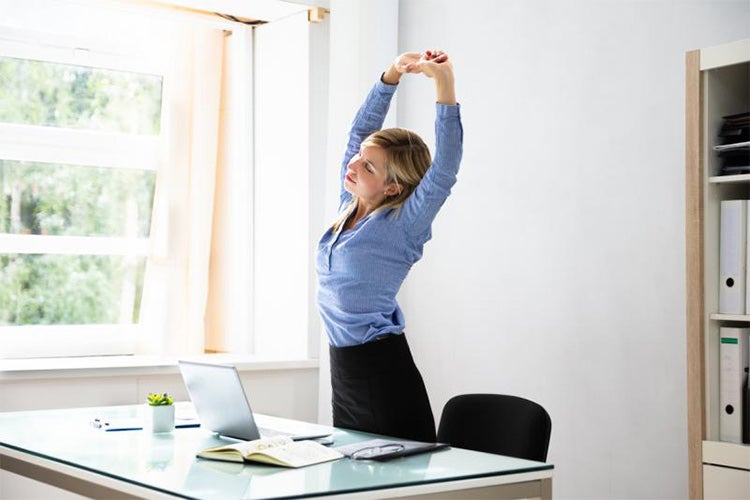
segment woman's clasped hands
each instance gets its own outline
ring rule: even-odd
[[[409,73],[422,73],[431,78],[452,75],[452,65],[447,53],[441,50],[428,50],[422,53],[418,52],[407,52],[402,54],[397,57],[393,64],[397,71],[402,74]]]

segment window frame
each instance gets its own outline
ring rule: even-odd
[[[21,124],[0,123],[0,158],[13,161],[40,162],[157,172],[163,157],[165,137],[163,120],[159,134],[150,135]],[[132,54],[108,40],[57,35],[0,26],[0,56],[82,66],[118,71],[157,75],[162,78],[161,119],[165,117],[165,107],[171,100],[169,95],[172,66],[166,51],[156,51],[151,59],[139,57],[137,46]],[[76,324],[72,325],[26,325],[0,326],[0,359],[105,355],[131,355],[135,353],[138,339],[144,332],[141,324]],[[153,242],[153,235],[145,238],[27,235],[1,233],[0,248],[3,254],[100,255],[146,257]]]

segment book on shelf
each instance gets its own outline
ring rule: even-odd
[[[257,462],[285,467],[296,468],[339,459],[345,456],[337,451],[311,440],[294,441],[285,435],[229,444],[203,450],[197,453],[197,457],[206,459],[233,462]]]

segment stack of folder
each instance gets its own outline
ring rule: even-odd
[[[750,328],[720,327],[720,386],[719,390],[720,416],[719,423],[721,441],[750,444],[750,388],[748,380],[748,371],[750,367]],[[720,207],[719,312],[725,314],[746,315],[750,314],[750,296],[745,285],[750,282],[750,265],[748,261],[750,257],[748,232],[750,221],[748,200],[723,200]]]
[[[723,117],[723,123],[718,135],[720,144],[714,147],[721,161],[719,175],[733,175],[750,173],[750,111]]]

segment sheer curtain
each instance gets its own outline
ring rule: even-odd
[[[224,54],[218,154],[211,248],[209,289],[206,322],[206,351],[247,353],[252,351],[253,285],[254,280],[253,271],[253,140],[253,30],[250,26],[237,26],[224,40]]]
[[[187,92],[172,92],[169,120],[170,147],[157,178],[152,244],[142,309],[142,322],[147,326],[140,338],[137,352],[173,355],[224,352],[303,357],[317,352],[317,341],[311,350],[309,331],[318,332],[317,312],[314,308],[314,278],[312,265],[320,220],[318,202],[310,193],[310,167],[323,163],[326,102],[312,99],[310,73],[327,72],[327,54],[311,54],[311,47],[327,45],[327,25],[308,23],[306,11],[256,28],[235,23],[229,34],[215,29],[199,28],[199,35],[183,41],[193,55],[176,65],[174,74],[191,76],[195,81]],[[311,141],[311,129],[315,129],[317,140]]]
[[[157,178],[152,225],[152,244],[147,266],[141,312],[142,332],[138,339],[137,353],[175,355],[201,353],[205,350],[205,320],[209,281],[209,265],[214,210],[220,123],[220,107],[225,31],[214,27],[190,24],[171,42],[181,46],[182,57],[175,58],[173,67],[164,80],[162,132],[165,136]]]

